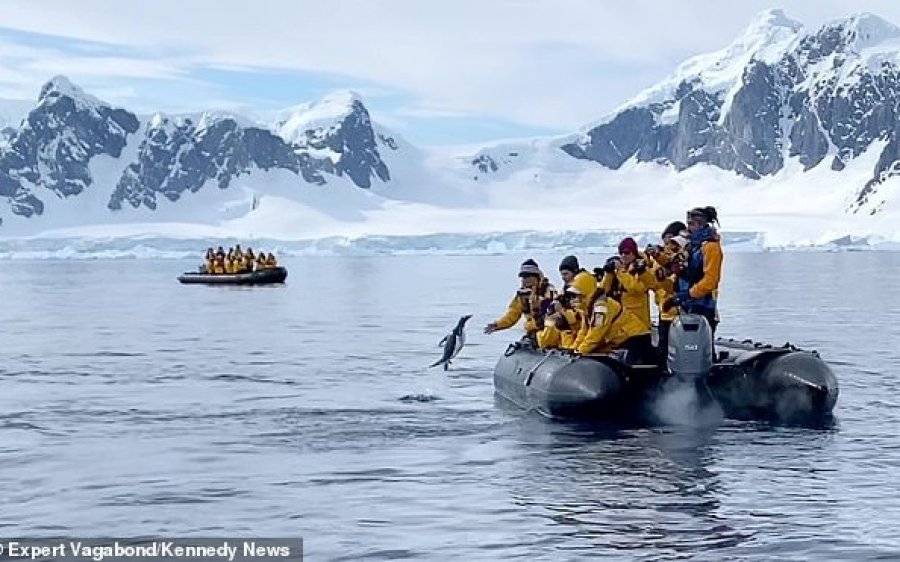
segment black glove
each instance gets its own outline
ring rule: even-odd
[[[634,262],[634,272],[639,275],[644,273],[647,269],[646,261],[642,259],[639,259]]]

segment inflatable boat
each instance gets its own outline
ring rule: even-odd
[[[666,365],[628,365],[623,351],[595,355],[579,356],[563,351],[537,349],[528,339],[511,344],[496,365],[493,378],[496,393],[514,404],[552,418],[586,418],[611,421],[624,420],[658,421],[651,406],[665,395],[681,388],[693,389],[700,403],[705,399],[716,401],[726,417],[737,419],[763,419],[793,422],[813,421],[829,416],[837,400],[839,391],[836,376],[816,352],[799,349],[789,344],[778,347],[753,342],[716,339],[713,353],[711,329],[703,316],[682,315],[672,324]]]
[[[248,285],[273,284],[284,283],[287,276],[287,270],[283,267],[275,267],[255,271],[237,274],[212,274],[201,272],[186,272],[178,277],[178,281],[183,284],[205,284]]]

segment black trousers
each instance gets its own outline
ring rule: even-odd
[[[622,347],[626,350],[625,359],[625,363],[629,365],[642,364],[653,365],[657,363],[657,359],[655,351],[652,344],[652,338],[650,333],[631,337],[624,342]]]
[[[657,352],[658,364],[665,366],[667,359],[668,344],[669,338],[669,333],[672,321],[659,319],[658,324],[658,339]]]

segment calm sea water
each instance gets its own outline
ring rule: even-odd
[[[304,536],[309,560],[404,559],[471,560],[513,559],[570,560],[591,557],[660,560],[694,557],[713,560],[900,558],[900,350],[899,254],[883,253],[728,254],[722,300],[721,334],[817,348],[832,365],[842,385],[833,428],[813,429],[728,421],[716,428],[681,427],[619,430],[551,422],[495,400],[491,380],[493,364],[515,333],[480,334],[480,327],[501,313],[516,286],[516,265],[526,256],[338,258],[287,259],[290,275],[286,286],[252,288],[179,286],[175,275],[196,264],[165,261],[5,262],[0,269],[0,491],[0,536],[230,535]],[[424,368],[441,354],[437,342],[464,313],[473,313],[468,345],[449,373]],[[537,256],[541,266],[554,273],[560,256]]]

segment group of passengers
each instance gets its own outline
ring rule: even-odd
[[[256,255],[249,246],[245,252],[238,243],[235,247],[230,247],[227,252],[220,246],[214,251],[211,247],[207,249],[204,261],[204,272],[215,274],[238,274],[278,267],[274,253],[266,253],[261,251]]]
[[[520,267],[521,286],[504,315],[484,328],[485,334],[513,327],[524,315],[526,335],[540,348],[568,350],[581,355],[611,352],[616,349],[626,349],[625,362],[632,364],[664,363],[667,352],[669,329],[679,310],[704,316],[714,331],[718,321],[716,305],[723,258],[716,210],[712,207],[698,207],[687,212],[686,223],[676,221],[668,225],[662,233],[661,244],[648,246],[641,252],[633,237],[624,238],[618,246],[618,255],[609,258],[603,267],[594,268],[592,273],[582,268],[575,256],[566,256],[558,266],[563,283],[563,291],[558,293],[533,259],[526,260]],[[652,346],[650,299],[651,290],[658,309],[658,348]]]

